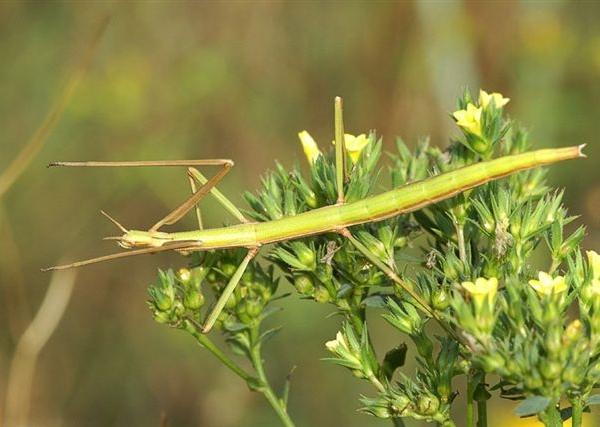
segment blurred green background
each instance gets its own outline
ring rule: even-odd
[[[189,193],[183,170],[45,169],[52,160],[108,160],[210,158],[232,158],[237,164],[220,188],[241,204],[241,190],[257,188],[260,175],[278,160],[287,165],[303,157],[295,134],[307,128],[323,146],[332,138],[332,99],[336,95],[344,96],[347,131],[355,133],[376,129],[390,150],[396,134],[413,143],[421,136],[430,135],[434,144],[444,145],[457,132],[448,116],[464,86],[499,91],[512,99],[507,111],[531,129],[532,139],[545,148],[587,142],[589,159],[551,168],[551,183],[565,189],[567,207],[589,227],[585,247],[600,249],[600,146],[596,139],[600,113],[600,6],[594,2],[290,2],[123,2],[0,2],[0,174],[36,130],[104,14],[113,17],[87,74],[46,145],[0,203],[0,408],[14,346],[40,304],[50,277],[39,267],[115,251],[114,243],[99,240],[116,231],[97,211],[105,209],[129,227],[147,228]],[[254,394],[184,334],[155,324],[145,306],[146,286],[155,279],[156,269],[185,264],[179,256],[164,254],[102,264],[81,270],[66,314],[41,355],[32,383],[31,426],[158,426],[164,416],[172,426],[275,426],[279,423],[259,394]],[[296,364],[289,409],[299,426],[375,426],[392,424],[356,413],[358,395],[373,393],[345,371],[318,360],[326,355],[323,343],[334,336],[338,319],[325,317],[330,310],[291,297],[279,303],[286,309],[273,321],[286,327],[265,350],[269,375],[279,387],[289,368]],[[511,417],[512,402],[497,402],[491,409],[491,426],[536,424]],[[399,339],[375,319],[376,341],[382,350]],[[220,225],[224,214],[211,200],[203,204],[208,224]],[[192,215],[178,227],[193,228]]]

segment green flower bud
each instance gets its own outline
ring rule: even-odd
[[[576,319],[567,326],[563,335],[564,346],[570,346],[577,341],[583,336],[583,325],[580,320]]]
[[[365,376],[362,370],[360,370],[354,369],[356,370],[351,370],[352,375],[357,378],[361,379],[365,378]]]
[[[433,415],[438,411],[440,403],[438,399],[434,396],[430,394],[424,394],[418,397],[417,404],[417,413],[424,415]]]
[[[433,353],[433,343],[425,334],[418,331],[417,334],[411,336],[417,347],[417,350],[420,356],[424,358],[430,358]]]
[[[431,300],[431,304],[434,309],[441,311],[445,310],[450,304],[448,293],[443,289],[437,289],[432,293]]]
[[[163,311],[168,311],[172,307],[175,300],[175,291],[173,287],[166,285],[168,286],[156,287],[150,287],[149,292],[153,304],[158,310]]]
[[[399,236],[395,241],[394,243],[394,247],[397,248],[401,249],[406,247],[408,243],[408,241],[407,237],[403,236]]]
[[[532,390],[538,389],[542,387],[543,386],[543,382],[542,380],[537,373],[533,373],[529,375],[526,375],[523,379],[523,381],[525,388]]]
[[[383,244],[386,248],[391,248],[395,242],[393,240],[394,236],[394,232],[390,226],[384,226],[379,229],[377,234],[379,239]]]
[[[178,278],[184,285],[188,283],[191,279],[192,275],[190,270],[186,268],[182,268],[178,271],[177,276]]]
[[[294,285],[297,290],[300,294],[306,295],[310,295],[314,289],[314,283],[312,279],[309,275],[303,274],[299,274],[294,276]]]
[[[198,310],[204,303],[205,299],[201,292],[197,290],[189,289],[191,290],[186,291],[184,297],[183,304],[187,309],[192,310]]]
[[[370,405],[368,408],[368,413],[376,417],[384,419],[387,419],[391,417],[391,415],[388,407],[384,405]]]
[[[492,144],[488,141],[480,138],[476,138],[471,145],[471,146],[475,152],[484,156],[490,153],[491,145]]]
[[[561,332],[558,326],[555,326],[550,328],[547,332],[545,339],[545,345],[547,350],[550,355],[556,355],[561,352],[562,347]]]
[[[235,308],[238,302],[238,298],[236,296],[234,292],[228,299],[225,305],[226,310],[227,309],[231,309]]]
[[[302,242],[293,242],[292,245],[293,250],[300,263],[304,265],[308,270],[314,270],[316,266],[316,253],[309,246]]]
[[[178,317],[182,316],[185,312],[185,308],[182,303],[181,301],[176,301],[173,308],[173,314],[177,317]]]
[[[479,361],[484,371],[490,373],[496,372],[503,368],[505,364],[505,360],[500,354],[496,353],[488,353],[490,354],[485,354],[479,357]]]
[[[328,290],[325,287],[321,286],[317,286],[315,289],[314,294],[314,298],[316,302],[321,303],[327,303],[332,301],[332,299],[330,295]]]
[[[405,415],[408,409],[409,410],[410,410],[412,406],[412,402],[407,396],[403,395],[398,395],[394,398],[393,403],[393,407],[398,415]]]
[[[458,370],[464,374],[466,374],[470,371],[472,364],[469,360],[463,359],[459,361],[458,366]]]
[[[544,361],[540,368],[540,372],[545,379],[550,380],[559,378],[561,374],[562,370],[562,366],[560,362],[552,361]]]
[[[227,278],[228,278],[232,277],[237,269],[237,265],[234,264],[229,262],[223,262],[225,263],[221,264],[220,269]]]
[[[246,301],[246,311],[248,315],[252,318],[256,318],[260,316],[263,310],[264,306],[264,305],[260,300],[256,299],[251,299]]]
[[[171,314],[167,312],[163,311],[155,311],[153,314],[154,320],[159,323],[163,324],[167,324],[171,322]]]
[[[317,266],[316,273],[318,279],[322,282],[326,283],[330,282],[333,277],[333,269],[331,265],[329,264],[324,264],[322,263]]]
[[[218,280],[217,273],[213,270],[211,269],[206,276],[207,281],[211,282],[212,283],[216,282]]]
[[[585,375],[585,371],[574,366],[566,366],[562,374],[562,381],[573,384],[580,384],[584,379]]]

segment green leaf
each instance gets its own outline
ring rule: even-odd
[[[531,396],[525,400],[515,408],[514,412],[516,416],[524,417],[532,415],[539,413],[543,411],[547,408],[550,403],[551,398],[540,396]]]

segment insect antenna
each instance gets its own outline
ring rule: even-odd
[[[107,213],[105,211],[101,210],[101,214],[103,215],[119,228],[123,233],[127,233],[128,231],[125,227]],[[107,239],[110,240],[112,239]]]

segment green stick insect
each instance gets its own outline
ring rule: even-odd
[[[447,328],[436,314],[414,289],[374,255],[349,230],[350,226],[377,221],[418,210],[432,204],[449,198],[467,190],[520,171],[565,160],[585,157],[582,151],[584,145],[553,149],[544,149],[485,161],[405,185],[401,187],[351,203],[346,203],[343,188],[347,173],[341,98],[337,97],[335,101],[335,139],[337,203],[332,205],[275,220],[262,222],[250,222],[235,205],[215,187],[233,166],[233,161],[226,159],[197,160],[103,162],[55,162],[49,166],[88,167],[144,167],[155,166],[186,167],[192,190],[191,196],[147,231],[129,230],[103,212],[123,233],[120,237],[108,237],[117,241],[121,247],[131,250],[45,269],[52,270],[72,268],[129,256],[175,250],[180,252],[201,251],[243,247],[249,250],[208,316],[203,327],[204,334],[210,331],[249,264],[263,245],[325,233],[338,233],[345,237],[371,262],[385,273],[418,302],[421,308]],[[208,229],[203,229],[198,203],[209,192],[231,214],[241,223],[231,226]],[[161,226],[174,224],[195,207],[198,220],[198,230],[168,233],[160,231]],[[208,180],[197,170],[197,166],[220,166],[219,171]]]

